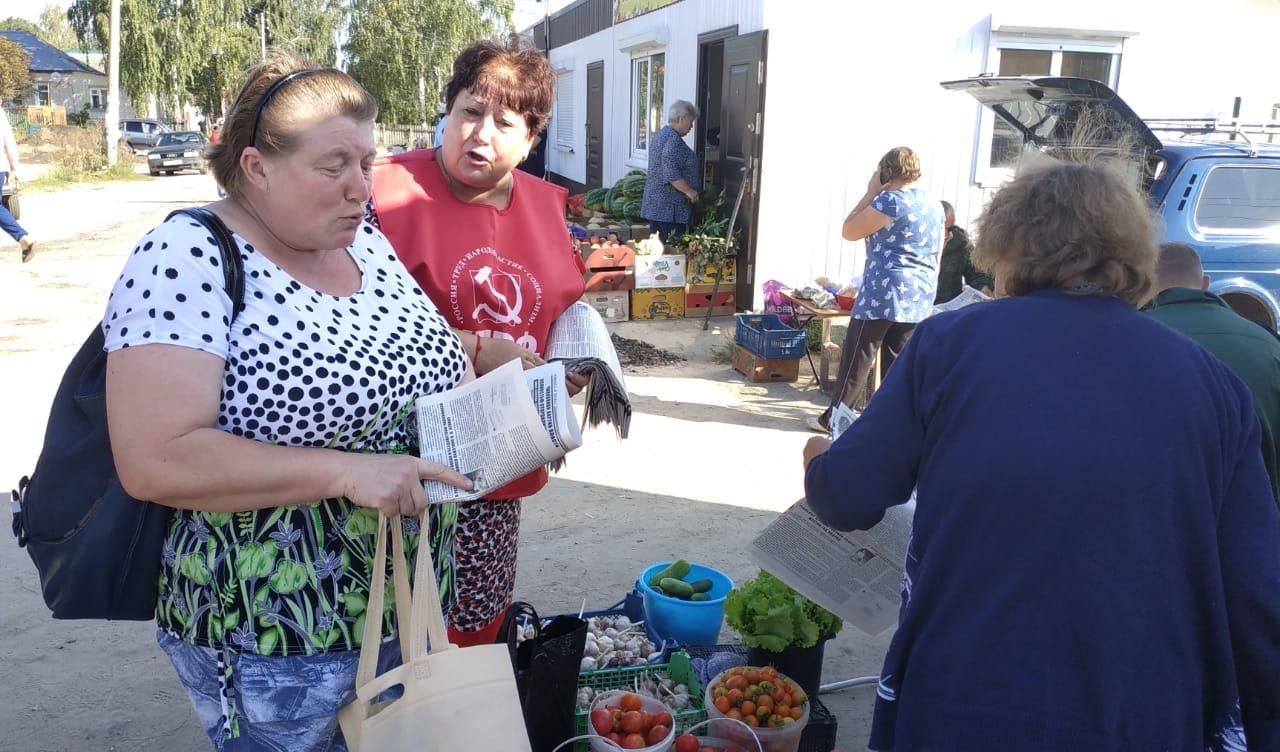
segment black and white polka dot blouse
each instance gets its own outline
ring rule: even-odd
[[[385,237],[371,225],[362,225],[348,251],[363,275],[359,291],[347,296],[334,296],[305,287],[237,235],[246,275],[245,309],[231,325],[231,301],[225,290],[219,251],[213,238],[193,220],[178,216],[153,229],[133,251],[111,295],[103,324],[107,350],[158,343],[194,348],[219,356],[226,364],[217,426],[238,436],[281,445],[370,450],[416,444],[405,416],[417,395],[435,393],[452,387],[463,377],[466,367],[465,351],[435,307],[402,266]]]

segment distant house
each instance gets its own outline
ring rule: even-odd
[[[63,106],[69,116],[82,112],[87,106],[90,119],[101,120],[105,117],[107,100],[107,74],[77,59],[28,32],[16,31],[0,31],[0,37],[20,45],[32,56],[29,67],[33,84],[16,102],[21,106]],[[126,102],[120,113],[121,117],[134,117],[133,107]]]

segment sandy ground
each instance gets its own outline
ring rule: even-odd
[[[749,385],[715,358],[733,323],[725,317],[705,333],[695,321],[616,324],[621,335],[642,339],[690,358],[685,364],[638,370],[627,377],[636,412],[629,441],[619,443],[610,432],[595,432],[543,492],[525,502],[517,595],[549,614],[604,607],[620,599],[648,563],[684,557],[720,568],[738,581],[755,573],[744,552],[751,537],[801,494],[800,450],[807,436],[801,422],[821,400],[804,371],[798,384]],[[109,290],[135,240],[174,208],[215,199],[214,185],[207,176],[187,175],[24,195],[22,223],[43,243],[35,262],[19,264],[16,244],[0,243],[0,387],[5,430],[0,431],[0,478],[5,488],[35,465],[50,401],[66,363],[100,316]],[[140,752],[207,749],[205,737],[147,623],[58,622],[48,618],[29,557],[14,545],[0,545],[0,663],[6,669],[0,683],[0,749],[47,752],[117,750]],[[828,645],[824,681],[877,673],[889,635],[872,638],[848,629]],[[839,749],[865,749],[873,692],[863,688],[822,697],[840,720]]]

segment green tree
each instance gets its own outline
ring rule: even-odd
[[[12,16],[0,21],[0,31],[14,31],[27,32],[43,38],[43,32],[34,24],[24,19]]]
[[[351,0],[348,42],[344,45],[350,74],[367,88],[380,105],[380,121],[391,123],[425,123],[434,118],[441,92],[451,73],[453,61],[461,50],[471,43],[511,29],[512,0]]]
[[[31,84],[31,80],[29,68],[30,55],[21,45],[0,37],[0,100],[8,100],[17,98],[24,94]]]
[[[77,45],[77,38],[69,23],[66,12],[57,4],[47,4],[41,13],[39,19],[40,36],[51,45],[62,50],[74,49]]]

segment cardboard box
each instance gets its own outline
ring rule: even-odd
[[[630,300],[630,293],[625,290],[584,294],[581,300],[596,310],[606,323],[622,322],[629,320]]]
[[[708,307],[714,308],[711,315],[716,316],[733,315],[736,311],[736,290],[734,284],[722,283],[717,291],[713,302],[712,295],[715,288],[713,284],[703,285],[691,284],[687,286],[686,303],[686,317],[704,316]]]
[[[728,259],[723,266],[723,269],[712,263],[707,263],[699,265],[689,265],[687,272],[688,283],[692,285],[709,285],[714,283],[719,275],[722,288],[727,284],[731,286],[736,282],[736,259]]]
[[[635,256],[636,278],[636,289],[644,289],[684,287],[686,283],[685,264],[686,259],[684,255],[670,254],[656,256]]]
[[[589,292],[627,291],[633,290],[635,277],[631,269],[617,269],[615,270],[593,271],[588,272],[585,278],[585,284],[584,291]]]
[[[636,264],[636,256],[633,249],[625,245],[600,247],[590,252],[585,263],[588,270],[593,271],[626,269],[633,268]]]
[[[768,360],[756,355],[742,346],[738,346],[732,364],[733,369],[744,375],[749,382],[757,383],[768,382],[793,382],[798,380],[800,359],[774,360]]]
[[[631,310],[632,320],[663,320],[681,318],[685,316],[686,288],[679,287],[636,289],[631,292]]]

